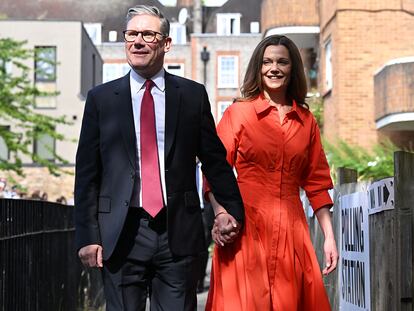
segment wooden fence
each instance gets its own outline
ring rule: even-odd
[[[98,271],[85,271],[81,266],[74,247],[74,240],[73,207],[49,202],[24,200],[0,199],[0,311],[24,311],[37,310],[41,311],[76,310],[94,310],[103,304],[102,287]]]
[[[414,153],[396,152],[394,156],[394,209],[384,211],[369,215],[368,219],[369,223],[370,285],[369,291],[371,304],[366,310],[378,311],[399,310],[414,310],[413,305],[413,242],[414,220]],[[367,183],[356,183],[357,175],[354,171],[346,169],[339,169],[339,182],[335,189],[334,199],[333,220],[338,247],[340,252],[339,238],[342,230],[340,221],[341,213],[339,206],[339,197],[367,189]],[[324,280],[333,310],[339,310],[339,302],[341,295],[339,284],[340,271],[338,269]],[[321,266],[323,255],[323,235],[319,227],[316,217],[308,217],[308,221],[312,238]]]

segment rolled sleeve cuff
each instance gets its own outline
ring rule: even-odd
[[[323,191],[309,195],[311,194],[307,194],[309,200],[312,208],[315,213],[318,209],[319,209],[325,206],[331,207],[333,204],[333,202],[328,192],[329,191],[324,190]]]

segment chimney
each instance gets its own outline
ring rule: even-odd
[[[202,33],[202,8],[201,1],[203,0],[194,0],[193,3],[193,33]]]

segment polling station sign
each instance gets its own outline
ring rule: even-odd
[[[369,211],[368,209],[369,214],[374,214],[386,210],[394,209],[395,202],[394,195],[394,177],[389,177],[391,178],[386,178],[379,181],[374,182],[368,187]]]
[[[340,281],[340,310],[357,311],[370,310],[370,297],[369,240],[368,203],[368,197],[366,192],[358,192],[347,195],[340,196],[341,220],[341,233],[340,238],[341,256],[339,265]]]

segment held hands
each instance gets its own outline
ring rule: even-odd
[[[103,267],[102,254],[102,250],[103,250],[102,246],[101,246],[97,244],[92,244],[81,248],[78,253],[78,255],[83,265],[88,268],[92,268],[94,267],[101,268]]]
[[[337,264],[338,260],[338,253],[335,240],[333,237],[329,237],[331,238],[326,238],[324,244],[324,252],[325,256],[326,266],[322,271],[323,275],[327,275],[336,269]]]
[[[232,243],[238,235],[241,226],[234,218],[234,217],[226,212],[220,212],[216,214],[216,215],[212,232],[212,237],[215,243],[219,246],[223,246],[226,244]]]

